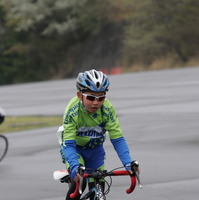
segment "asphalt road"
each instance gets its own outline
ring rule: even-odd
[[[129,183],[128,179],[116,177],[113,180],[113,185],[107,199],[166,200],[197,200],[199,196],[199,132],[199,67],[136,73],[110,76],[111,85],[110,90],[107,96],[112,102],[115,105],[121,125],[130,148],[133,159],[137,159],[140,163],[141,167],[141,178],[143,186],[142,190],[137,187],[133,193],[129,195],[124,192]],[[7,134],[10,146],[7,157],[0,164],[0,200],[63,200],[67,189],[66,185],[53,180],[52,171],[65,168],[61,162],[56,134],[57,127],[12,133]],[[0,104],[5,110],[7,115],[13,116],[24,115],[59,115],[63,113],[67,101],[75,94],[75,79],[66,80],[34,83],[0,87]],[[107,170],[121,165],[107,137],[105,145],[107,152]]]

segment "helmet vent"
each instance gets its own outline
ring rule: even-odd
[[[101,87],[100,86],[100,83],[98,81],[96,84],[97,88]]]
[[[86,84],[90,86],[90,84],[88,80],[84,81],[86,82]]]
[[[94,72],[96,79],[98,79],[98,75],[96,71],[94,71]]]
[[[104,85],[107,85],[107,80],[105,80]]]
[[[86,78],[90,80],[91,80],[90,76],[87,75]]]

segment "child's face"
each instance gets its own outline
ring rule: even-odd
[[[85,93],[78,92],[77,94],[78,98],[82,101],[84,106],[88,112],[93,113],[97,111],[102,105],[104,101],[105,97],[105,93],[103,92],[95,93],[97,92],[83,92]],[[95,98],[96,97],[98,98]]]

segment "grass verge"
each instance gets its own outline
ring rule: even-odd
[[[62,124],[63,118],[62,116],[18,116],[12,117],[6,116],[5,120],[0,126],[0,134],[3,133],[14,132],[18,131],[29,130],[34,129],[47,127],[54,126],[58,126]]]

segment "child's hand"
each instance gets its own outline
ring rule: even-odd
[[[78,167],[78,165],[74,167],[73,167],[71,171],[71,178],[76,182],[80,181],[79,180],[79,176],[80,176],[78,172],[79,165]]]
[[[75,182],[79,182],[83,175],[85,168],[81,166],[75,166],[72,171],[71,173],[71,177]]]
[[[81,178],[81,175],[78,173],[77,173],[75,178],[72,179],[76,182],[79,182]]]
[[[133,161],[129,164],[125,165],[126,170],[129,171],[130,174],[133,174],[133,172],[137,172],[139,175],[140,171],[139,165],[138,161],[135,160]]]

